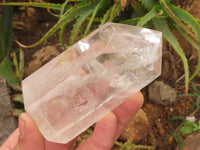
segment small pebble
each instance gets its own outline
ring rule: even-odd
[[[124,130],[120,137],[121,140],[128,141],[126,140],[130,139],[134,142],[138,142],[146,138],[147,135],[151,129],[151,127],[146,116],[145,112],[144,112],[141,108],[138,112],[130,122],[126,128]]]
[[[172,104],[176,99],[176,95],[177,97],[176,91],[168,85],[160,81],[156,81],[150,85],[148,89],[148,94],[149,100],[153,101],[154,103],[159,104],[166,106]]]

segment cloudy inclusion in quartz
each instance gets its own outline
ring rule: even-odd
[[[26,110],[35,122],[38,128],[45,138],[50,141],[60,143],[66,143],[71,140],[82,132],[121,103],[128,97],[135,93],[159,76],[161,71],[161,58],[162,36],[161,32],[143,28],[127,25],[112,23],[107,23],[93,32],[86,37],[76,43],[66,51],[59,55],[28,77],[22,82],[24,101]]]

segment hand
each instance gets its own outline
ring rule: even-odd
[[[97,122],[94,131],[90,137],[81,144],[80,145],[77,149],[78,150],[107,150],[111,149],[114,143],[128,123],[140,108],[141,107],[143,102],[143,98],[142,93],[138,92],[116,108],[113,111]],[[17,128],[2,146],[0,150],[69,150],[75,139],[66,144],[61,144],[50,142],[44,139],[45,138],[41,135],[33,121],[26,113],[24,113],[20,115],[19,120],[19,128]]]

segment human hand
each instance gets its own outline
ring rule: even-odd
[[[107,150],[111,149],[114,143],[128,123],[141,107],[143,102],[143,98],[142,93],[138,92],[116,108],[113,111],[97,122],[94,131],[91,136],[82,143],[76,150]],[[41,135],[33,121],[26,113],[22,113],[19,118],[19,129],[18,127],[1,147],[0,150],[69,150],[75,139],[66,144],[61,144],[50,142],[44,139],[45,138]]]

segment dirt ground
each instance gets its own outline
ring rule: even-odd
[[[194,111],[189,108],[194,101],[195,100],[189,97],[177,97],[176,102],[172,104],[167,106],[163,106],[155,104],[148,100],[148,93],[147,88],[143,89],[142,92],[145,98],[143,109],[146,114],[152,129],[144,140],[136,144],[145,145],[153,145],[157,146],[159,150],[171,150],[175,148],[177,144],[175,140],[172,138],[164,142],[164,138],[171,133],[170,125],[175,129],[176,129],[180,123],[180,121],[173,121],[169,120],[170,118],[184,116],[182,117],[188,116]],[[56,23],[57,19],[49,14],[46,10],[42,9],[31,9],[25,8],[15,13],[15,21],[16,23],[14,27],[14,39],[19,41],[26,45],[31,44],[38,40],[45,33]],[[162,75],[156,80],[162,81],[172,87],[176,90],[178,94],[184,94],[184,73],[182,63],[180,58],[168,43],[164,41],[163,44],[163,54]],[[23,49],[25,57],[25,77],[27,76],[61,52],[65,50],[60,46],[58,38],[59,34],[57,31],[57,33],[49,38],[49,39],[39,46],[29,49]],[[182,46],[185,50],[186,54],[189,59],[190,71],[194,72],[197,60],[196,50],[193,49],[179,34],[175,32],[177,38],[181,40]],[[48,46],[52,46],[55,50],[52,54],[47,56],[45,52],[37,53],[37,51],[48,45]],[[66,29],[66,43],[70,34],[71,25]],[[200,82],[200,75],[198,75],[194,81],[197,86],[200,87],[199,80]],[[17,44],[13,44],[13,50],[17,48]],[[193,92],[190,85],[189,93]],[[20,25],[19,21],[20,22],[24,22],[24,25]],[[200,119],[200,116],[195,116],[199,119]],[[35,64],[31,62],[36,61]],[[39,61],[41,63],[36,63]]]

